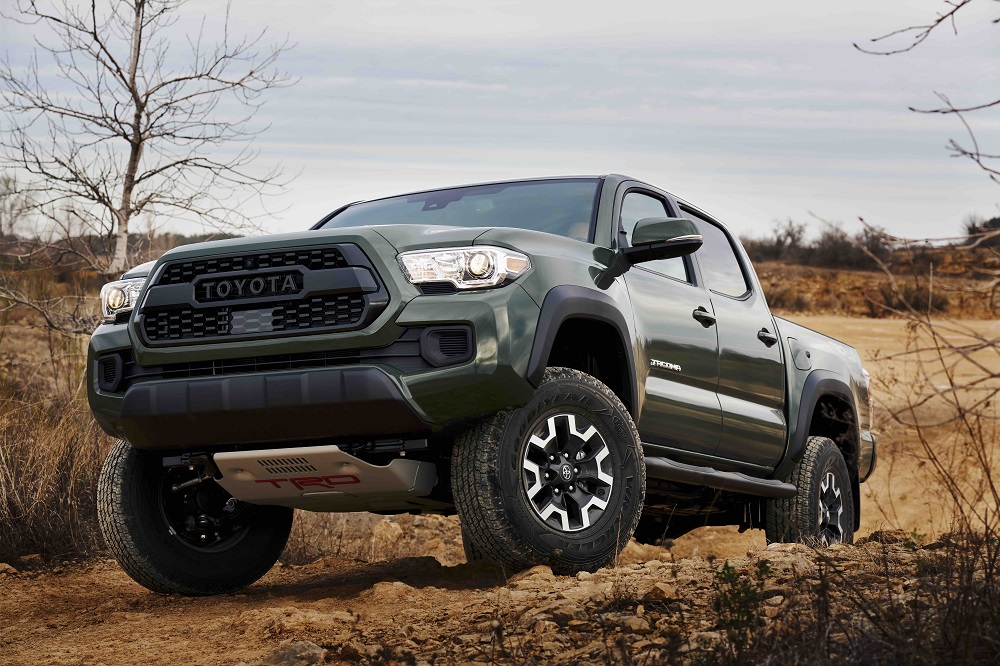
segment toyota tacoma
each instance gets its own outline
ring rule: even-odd
[[[860,490],[875,465],[870,382],[856,351],[844,344],[771,314],[751,263],[737,238],[719,220],[668,192],[629,177],[610,175],[526,180],[437,189],[342,206],[305,232],[224,240],[178,247],[102,288],[102,322],[90,341],[88,365],[88,402],[100,426],[116,439],[99,481],[99,519],[107,542],[126,573],[153,591],[197,595],[235,591],[261,578],[278,558],[288,538],[295,509],[324,512],[457,512],[467,557],[497,562],[510,572],[543,562],[564,573],[608,566],[632,536],[649,544],[711,523],[763,529],[771,542],[850,543],[859,526]]]

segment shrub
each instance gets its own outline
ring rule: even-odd
[[[880,285],[876,296],[868,301],[869,315],[875,317],[882,317],[895,313],[909,313],[914,312],[921,313],[942,314],[947,312],[951,304],[949,296],[941,291],[931,291],[927,283],[911,281],[893,283],[889,282]]]
[[[103,460],[112,442],[97,426],[84,403],[80,399],[65,398],[42,401],[32,392],[0,384],[0,535],[0,561],[14,562],[24,555],[37,553],[47,560],[89,555],[103,548],[103,543],[96,521],[96,486]]]
[[[781,261],[818,267],[866,270],[878,270],[880,261],[884,262],[892,255],[892,249],[881,230],[866,228],[851,236],[838,227],[827,227],[814,241],[805,241],[805,226],[790,220],[780,223],[776,223],[770,235],[763,238],[743,238],[742,242],[752,261]]]

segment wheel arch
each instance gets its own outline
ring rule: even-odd
[[[592,374],[587,367],[574,367],[583,364],[559,343],[574,338],[573,333],[589,332],[596,335],[600,344],[596,348],[600,354],[598,363],[603,369],[604,377],[595,375],[618,395],[634,419],[637,415],[639,406],[631,330],[616,301],[604,292],[573,285],[561,285],[548,291],[542,305],[526,373],[527,380],[536,387],[541,383],[544,372],[554,357],[560,364]]]

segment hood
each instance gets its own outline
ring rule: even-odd
[[[380,245],[387,241],[398,252],[439,247],[453,247],[470,245],[490,228],[474,228],[427,225],[387,225],[374,227],[352,227],[310,230],[301,232],[234,238],[179,246],[164,254],[160,261],[183,259],[243,252],[258,252],[287,247],[318,245],[326,243],[357,242],[361,239]],[[129,271],[128,277],[140,277],[147,274],[154,264],[150,262]]]
[[[400,252],[441,247],[456,247],[473,245],[477,238],[491,229],[487,227],[458,227],[409,224],[405,225],[388,225],[369,228],[383,237]]]
[[[121,275],[120,279],[127,279],[147,277],[150,271],[157,261],[153,260],[138,265],[130,269]]]

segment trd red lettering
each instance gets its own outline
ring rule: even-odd
[[[299,477],[290,479],[290,480],[300,491],[305,487],[313,486],[328,487],[323,482],[323,477]]]
[[[360,479],[353,475],[337,475],[333,476],[326,476],[322,478],[330,485],[343,485],[360,483]]]
[[[255,483],[268,483],[280,489],[283,482],[291,482],[297,489],[302,490],[308,487],[331,488],[340,485],[347,485],[361,483],[360,479],[354,475],[332,475],[320,477],[299,477],[287,479],[271,479],[255,480]]]
[[[315,477],[301,477],[289,479],[297,488],[301,490],[307,487],[311,487],[332,488],[338,485],[344,485],[360,483],[360,479],[353,475],[331,475],[333,476]]]

